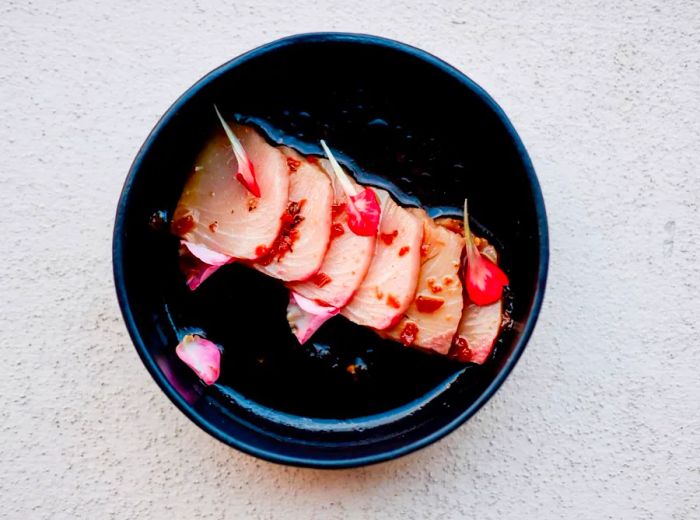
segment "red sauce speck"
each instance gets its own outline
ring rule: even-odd
[[[472,360],[473,354],[469,347],[466,339],[460,336],[456,340],[450,353],[450,357],[458,360],[462,362],[467,362]]]
[[[400,340],[404,346],[409,346],[413,344],[418,334],[419,330],[416,324],[412,322],[407,322],[400,334]]]
[[[332,281],[331,277],[324,273],[320,271],[311,277],[311,282],[319,287],[323,287]]]
[[[427,256],[430,246],[427,244],[422,244],[420,249],[420,253],[421,257],[423,257]]]
[[[419,312],[428,313],[434,312],[438,309],[444,305],[444,299],[436,297],[419,295],[415,298],[416,307]]]
[[[312,164],[318,164],[319,162],[318,158],[312,155],[306,157],[307,161]]]
[[[452,284],[454,282],[453,278],[449,277],[450,276],[445,276],[443,279],[443,283],[448,286]]]
[[[255,253],[257,257],[261,257],[267,254],[269,251],[267,247],[263,245],[256,246]]]
[[[301,163],[302,162],[291,157],[287,157],[287,163],[290,173],[292,173],[296,172]]]
[[[181,245],[179,249],[179,254],[178,261],[179,267],[184,276],[188,279],[199,276],[206,265],[193,255],[185,245]]]
[[[401,247],[398,253],[399,256],[403,256],[407,253],[409,252],[410,248],[409,246],[404,246],[402,247]]]
[[[383,299],[384,295],[384,294],[378,286],[376,286],[375,289],[375,294],[378,300],[379,298],[379,300]]]
[[[326,301],[317,298],[317,299],[312,300],[319,305],[324,306],[330,306]]]
[[[380,233],[380,237],[383,242],[387,245],[391,245],[396,237],[398,236],[398,230],[394,230],[393,232],[389,233]]]
[[[442,286],[437,283],[434,277],[428,277],[426,281],[428,287],[431,291],[432,293],[436,294],[442,291],[443,290]]]
[[[215,233],[218,226],[218,221],[212,221],[214,222],[210,223],[208,227],[211,232],[214,233]]]
[[[187,214],[173,221],[172,226],[172,231],[175,235],[180,236],[184,235],[190,231],[195,227],[195,222],[193,217],[191,214]]]
[[[340,214],[342,214],[345,209],[346,205],[345,203],[334,203],[332,206],[332,217],[333,219],[337,218]]]
[[[457,234],[462,235],[464,230],[463,229],[463,223],[456,219],[451,218],[445,219],[440,221],[440,225]]]
[[[389,294],[387,297],[387,304],[392,307],[396,308],[400,308],[400,303],[397,298],[393,295]]]
[[[288,205],[287,210],[283,215],[281,219],[282,224],[280,232],[275,240],[269,250],[262,250],[262,254],[259,254],[259,248],[255,251],[259,258],[255,261],[262,265],[269,265],[275,260],[280,261],[286,253],[293,250],[293,245],[298,237],[298,225],[305,218],[299,214],[307,199],[303,199],[298,202],[291,201]]]
[[[331,231],[330,235],[331,239],[335,238],[344,234],[344,229],[343,225],[339,223],[336,223],[331,226]]]

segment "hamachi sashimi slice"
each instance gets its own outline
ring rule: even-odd
[[[461,361],[483,364],[492,352],[501,329],[503,317],[503,299],[487,306],[480,306],[473,303],[465,296],[464,306],[457,332],[453,340],[451,355]],[[475,242],[480,252],[495,264],[499,261],[497,249],[484,238],[474,237]],[[461,220],[447,217],[435,220],[438,224],[457,233],[463,233],[463,224]]]
[[[391,327],[401,318],[413,300],[416,290],[420,265],[420,252],[423,235],[423,223],[407,210],[398,205],[385,191],[376,189],[378,196],[383,200],[381,221],[374,254],[366,276],[351,301],[341,310],[341,314],[357,324],[381,330]]]
[[[332,219],[333,190],[329,177],[316,165],[311,163],[291,149],[283,147],[282,150],[286,158],[289,170],[290,183],[289,188],[289,202],[281,231],[269,252],[258,259],[251,265],[256,269],[272,277],[285,281],[306,280],[316,273],[320,268],[329,245]]]
[[[460,262],[464,244],[462,236],[434,223],[432,219],[422,210],[412,208],[411,212],[423,222],[424,233],[421,249],[421,263],[416,294],[414,299],[399,322],[393,327],[385,331],[383,335],[400,342],[407,346],[414,346],[432,350],[443,355],[448,354],[457,331],[463,308],[462,284],[459,277]]]
[[[346,197],[341,186],[334,182],[333,186],[334,194],[330,242],[321,266],[315,275],[305,282],[287,284],[290,289],[309,299],[321,301],[332,307],[341,308],[351,299],[359,287],[367,272],[374,252],[376,238],[372,236],[362,236],[354,234],[348,227],[345,206]],[[325,160],[320,160],[318,165],[325,171],[330,173],[330,164]]]
[[[466,300],[465,306],[454,341],[455,355],[461,361],[483,364],[492,351],[501,329],[503,310],[503,299],[482,307]]]
[[[238,259],[257,259],[271,247],[280,230],[283,216],[287,209],[289,189],[289,175],[286,157],[280,150],[267,143],[264,138],[251,127],[232,124],[232,130],[240,141],[254,166],[261,197],[256,197],[236,179],[237,163],[230,142],[221,128],[216,132],[196,159],[194,169],[184,188],[173,217],[171,228],[172,232],[189,242]]]

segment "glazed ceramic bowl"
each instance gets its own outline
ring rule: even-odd
[[[472,416],[500,387],[526,346],[542,303],[548,263],[548,239],[544,203],[531,161],[513,126],[493,99],[463,73],[422,50],[382,38],[353,34],[323,33],[293,36],[264,45],[226,63],[199,80],[168,109],[139,150],[124,185],[116,216],[113,249],[114,277],[121,310],[139,356],[162,390],[193,422],[219,440],[245,452],[275,462],[314,467],[350,467],[382,461],[403,455],[442,438]],[[172,214],[195,157],[216,125],[213,103],[226,114],[260,126],[271,141],[291,144],[305,153],[319,153],[318,139],[326,138],[361,180],[389,188],[401,203],[427,206],[433,215],[457,213],[468,196],[477,234],[487,234],[502,253],[502,265],[510,278],[509,312],[512,326],[502,333],[491,358],[482,366],[468,365],[405,348],[336,316],[302,347],[290,333],[285,316],[287,294],[282,284],[236,264],[224,267],[193,293],[187,289],[177,263],[178,239],[151,223],[153,214]],[[221,376],[216,385],[206,386],[175,356],[175,347],[183,333],[199,330],[223,347]]]

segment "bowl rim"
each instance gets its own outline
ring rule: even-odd
[[[387,461],[413,452],[434,443],[452,432],[477,412],[503,384],[522,354],[531,336],[541,309],[546,285],[549,260],[549,239],[546,212],[541,189],[529,156],[517,132],[503,110],[484,89],[462,72],[436,56],[413,46],[387,38],[359,33],[337,32],[312,32],[292,35],[261,45],[230,60],[209,72],[188,89],[167,109],[146,138],[131,165],[120,195],[116,212],[113,236],[113,277],[120,308],[128,331],[135,348],[148,371],[161,389],[183,414],[203,430],[220,441],[243,452],[271,462],[310,468],[352,468]],[[540,242],[538,271],[532,307],[523,327],[522,333],[506,363],[479,397],[448,423],[424,437],[392,449],[365,456],[326,459],[309,456],[289,456],[244,442],[204,419],[176,390],[156,363],[137,327],[128,297],[124,274],[123,234],[132,185],[145,157],[163,129],[180,109],[205,86],[243,63],[274,50],[302,43],[325,43],[330,41],[378,46],[408,54],[441,70],[469,89],[494,112],[504,126],[523,164],[533,196]]]

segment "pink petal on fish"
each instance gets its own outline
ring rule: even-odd
[[[187,274],[186,282],[188,287],[191,291],[196,290],[199,286],[215,272],[221,266],[213,266],[201,263],[201,270],[191,271]]]
[[[185,277],[188,288],[193,291],[196,289],[222,265],[212,265],[204,262],[194,254],[186,241],[182,241],[179,250],[179,263],[180,269]],[[229,257],[229,262],[234,260]]]
[[[214,343],[200,336],[192,334],[189,334],[184,336],[176,348],[176,355],[195,372],[205,384],[210,385],[214,384],[218,378],[220,373],[220,365],[221,353],[218,346]]]
[[[329,306],[321,304],[292,291],[291,294],[299,307],[303,310],[309,313],[318,315],[329,314],[334,315],[338,313],[339,309]]]
[[[183,245],[188,249],[191,254],[206,264],[213,266],[220,266],[232,261],[232,257],[210,249],[205,246],[184,240],[182,240],[180,245]]]
[[[339,312],[338,308],[322,305],[291,291],[290,298],[287,310],[287,319],[293,333],[297,338],[300,344],[304,344],[324,323]]]
[[[253,165],[248,156],[242,144],[231,128],[226,122],[214,104],[215,111],[228,138],[237,161],[237,167],[236,179],[248,189],[254,196],[259,198],[261,195],[260,188],[257,182]]]

